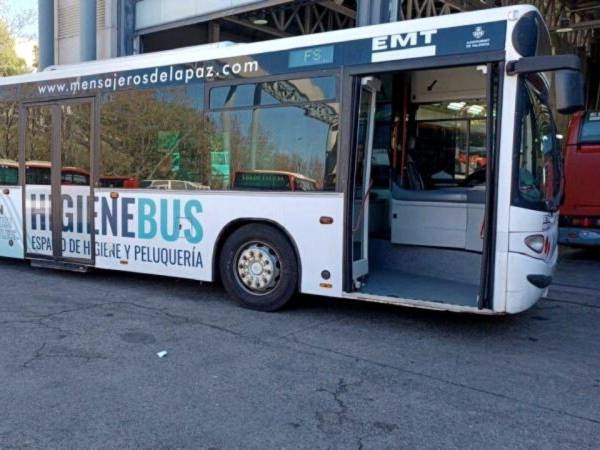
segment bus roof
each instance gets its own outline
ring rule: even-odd
[[[50,169],[52,166],[51,162],[47,161],[36,160],[32,160],[25,163],[27,168],[42,169]],[[62,166],[62,173],[66,172],[77,173],[85,175],[89,175],[89,172],[84,169],[78,167],[70,166]]]
[[[122,57],[58,67],[49,70],[16,76],[0,78],[0,86],[6,86],[27,83],[109,73],[119,71],[158,67],[162,66],[229,58],[308,47],[372,38],[380,36],[453,27],[460,25],[470,25],[498,21],[508,21],[510,16],[520,17],[530,11],[538,12],[535,7],[528,5],[516,5],[507,7],[483,9],[476,11],[418,19],[334,31],[272,40],[246,44],[232,44],[228,42],[188,47],[168,51]]]
[[[13,160],[0,158],[0,166],[3,166],[14,167],[18,168],[18,162]]]

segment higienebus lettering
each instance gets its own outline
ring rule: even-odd
[[[94,197],[94,219],[96,236],[110,236],[137,239],[161,239],[167,242],[173,242],[183,237],[189,244],[199,244],[203,237],[203,229],[199,216],[203,211],[201,202],[196,199],[185,199],[169,198],[155,199],[144,197],[132,197],[120,196],[116,198]],[[87,196],[62,194],[61,198],[63,213],[62,232],[89,233]],[[51,196],[43,193],[31,193],[29,199],[29,208],[31,231],[51,231]]]

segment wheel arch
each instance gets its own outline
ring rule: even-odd
[[[219,280],[219,259],[223,246],[229,235],[245,225],[258,224],[268,225],[277,229],[287,238],[291,245],[295,255],[298,269],[298,291],[301,292],[302,276],[302,265],[298,248],[296,241],[286,228],[278,222],[269,219],[261,218],[237,218],[227,223],[220,231],[215,242],[212,258],[212,280]]]

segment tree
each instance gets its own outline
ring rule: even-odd
[[[0,76],[9,76],[16,75],[27,72],[28,69],[25,61],[17,55],[15,45],[15,40],[11,35],[8,27],[6,23],[0,20]]]
[[[39,47],[38,45],[34,45],[33,50],[34,57],[33,58],[33,67],[37,70],[39,70],[39,58],[40,56]]]
[[[29,9],[16,11],[12,8],[16,2],[15,0],[0,0],[0,21],[2,22],[8,27],[9,33],[13,38],[21,38],[29,40],[35,39],[36,37],[35,33],[32,33],[29,26],[36,22],[37,12],[35,9]]]
[[[35,19],[35,10],[29,10],[19,13],[13,12],[7,0],[0,0],[0,76],[8,76],[21,74],[29,71],[25,61],[16,54],[16,37],[32,39],[26,32],[27,26],[31,24]]]

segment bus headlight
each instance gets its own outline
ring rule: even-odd
[[[539,254],[543,254],[545,247],[545,239],[544,235],[532,235],[527,237],[524,241],[528,248],[535,252]]]

